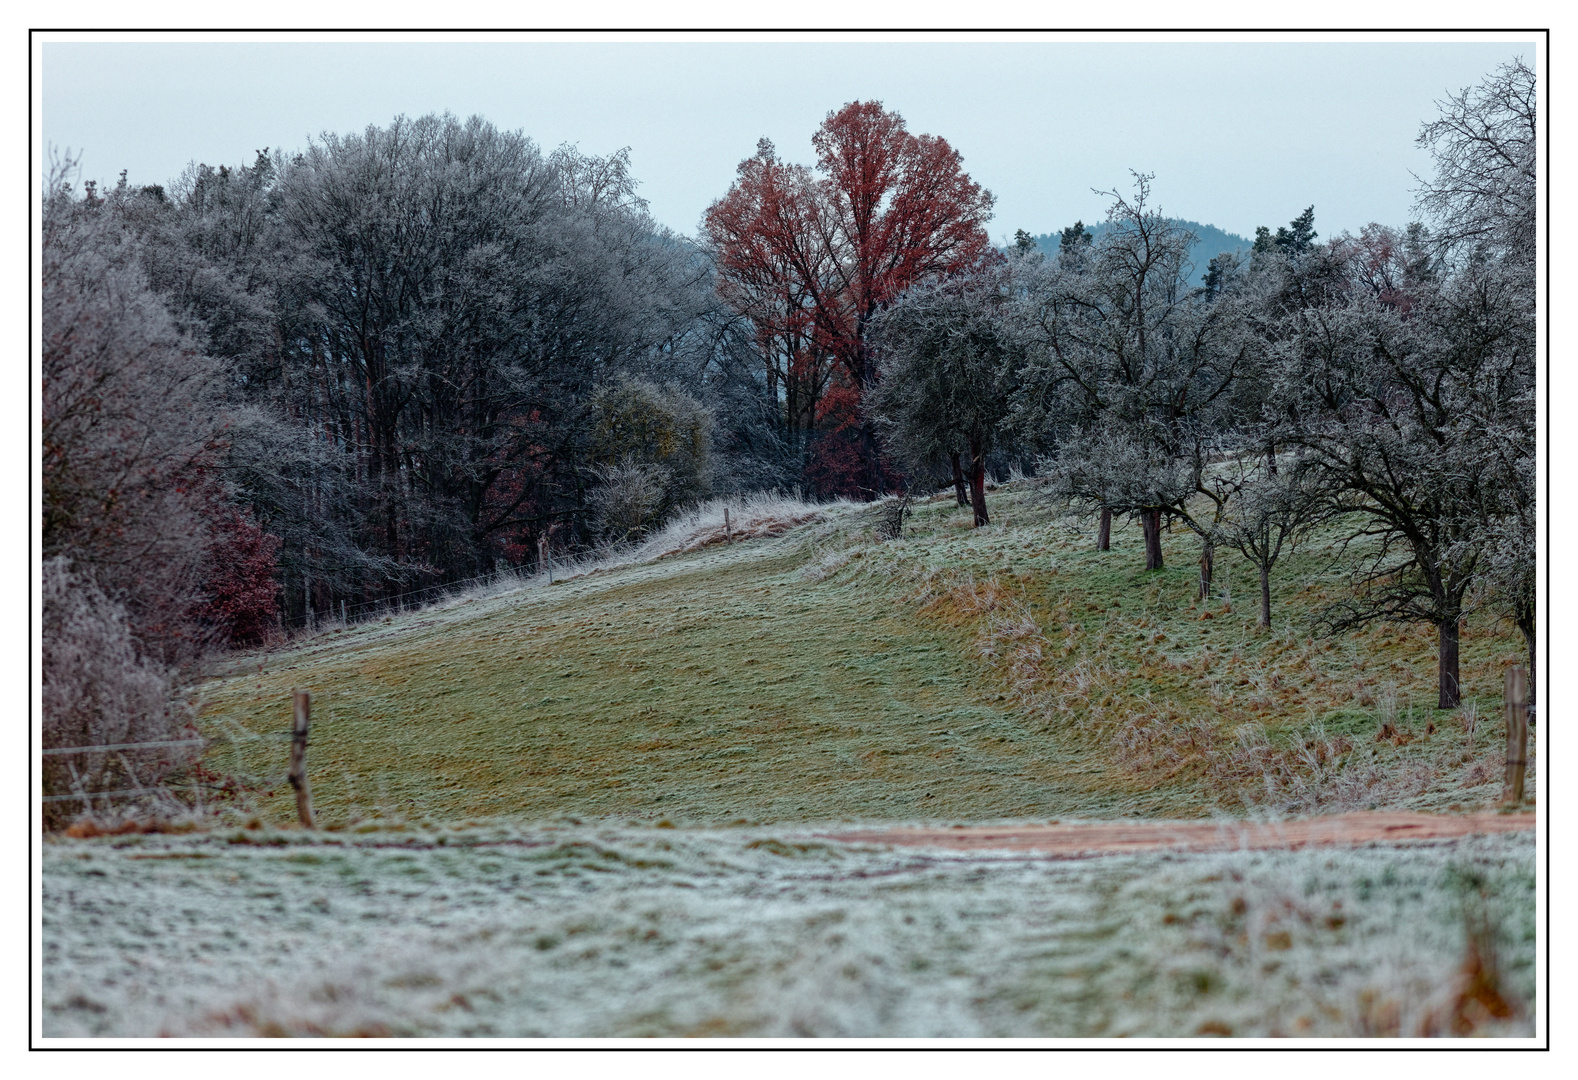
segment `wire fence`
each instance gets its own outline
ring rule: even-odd
[[[104,752],[204,744],[204,739],[195,739],[113,744],[98,744],[87,746],[56,748],[47,748],[40,751],[44,755],[61,755],[79,753]]]
[[[266,776],[249,774],[239,767],[227,783],[163,783],[105,790],[88,790],[80,786],[71,793],[41,795],[41,803],[82,802],[85,811],[92,811],[93,801],[141,797],[148,798],[171,792],[212,790],[218,792],[234,792],[239,784],[254,789],[277,786],[287,780],[286,772]],[[85,746],[44,748],[40,753],[44,756],[85,755],[193,746],[206,747],[217,741],[230,742],[235,752],[236,765],[241,766],[240,744],[291,738],[291,731],[260,733],[250,732],[239,728],[239,733],[216,733],[213,737],[131,743],[99,744]],[[125,764],[134,785],[137,781],[129,763]]]
[[[346,625],[381,618],[386,615],[401,614],[476,588],[509,584],[526,585],[547,575],[546,567],[534,571],[521,567],[509,567],[462,580],[442,583],[353,604],[342,601],[323,612],[311,606],[299,616],[282,616],[282,624],[289,630],[311,629],[316,626],[337,621]]]

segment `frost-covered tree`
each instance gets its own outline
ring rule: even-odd
[[[321,608],[337,593],[362,600],[422,581],[451,580],[490,569],[499,558],[522,561],[551,527],[569,542],[588,538],[587,402],[595,388],[621,373],[672,375],[677,367],[705,367],[710,344],[696,323],[712,302],[707,266],[689,244],[654,225],[637,196],[626,153],[593,159],[568,146],[546,156],[523,134],[501,132],[480,119],[427,116],[348,136],[329,135],[282,163],[272,191],[284,377],[276,394],[288,414],[315,435],[298,481],[313,505],[342,516],[356,547],[374,556],[354,581],[332,579],[344,562],[306,540],[303,602]]]
[[[1150,205],[1150,176],[1137,175],[1133,197],[1113,192],[1106,230],[1089,252],[1027,271],[1016,292],[1019,317],[1032,348],[1016,422],[1022,427],[1056,431],[1060,449],[1040,466],[1056,492],[1099,509],[1138,516],[1146,536],[1146,569],[1162,568],[1160,536],[1164,519],[1182,520],[1202,538],[1202,588],[1209,588],[1211,528],[1189,505],[1201,493],[1219,512],[1223,493],[1207,482],[1206,467],[1218,435],[1233,426],[1240,383],[1254,372],[1260,352],[1239,291],[1219,286],[1213,295],[1190,285],[1194,271],[1187,258],[1192,236]]]
[[[1479,83],[1437,102],[1440,117],[1422,125],[1417,141],[1432,152],[1433,174],[1418,190],[1418,208],[1430,218],[1435,246],[1451,266],[1477,266],[1479,276],[1490,272],[1513,279],[1512,290],[1495,289],[1494,296],[1515,317],[1521,362],[1513,366],[1510,379],[1479,405],[1480,422],[1500,475],[1502,510],[1488,523],[1482,597],[1517,624],[1527,642],[1531,696],[1534,692],[1536,603],[1535,365],[1533,354],[1535,327],[1535,274],[1538,239],[1537,136],[1537,90],[1535,72],[1520,58],[1514,58]],[[1459,310],[1482,312],[1486,294],[1469,290],[1470,302]],[[1481,324],[1484,320],[1469,316],[1467,326]]]
[[[42,693],[44,746],[74,751],[45,759],[45,793],[56,795],[155,785],[184,758],[166,747],[109,752],[74,750],[106,744],[166,742],[183,732],[189,715],[180,688],[209,647],[237,636],[266,635],[274,617],[270,541],[231,503],[221,467],[226,448],[219,366],[177,324],[145,278],[138,231],[127,218],[124,189],[101,195],[92,183],[79,198],[58,169],[48,181],[41,218],[42,408],[41,414],[43,603]],[[243,547],[263,581],[262,591],[226,590]]]
[[[216,468],[259,525],[282,542],[277,556],[287,617],[298,626],[312,615],[531,559],[543,534],[571,546],[593,540],[590,398],[625,376],[669,386],[705,404],[728,402],[720,437],[739,457],[718,473],[734,485],[782,482],[788,452],[760,413],[767,388],[742,368],[750,346],[715,296],[711,263],[694,244],[655,225],[637,194],[627,151],[595,158],[569,145],[545,154],[525,135],[447,116],[405,118],[355,134],[323,136],[298,153],[266,152],[240,168],[196,166],[167,187],[120,191],[119,218],[136,241],[137,262],[184,334],[219,362],[216,393],[230,424]]]
[[[207,642],[198,614],[211,568],[214,537],[209,518],[226,495],[215,473],[224,445],[216,366],[175,324],[148,284],[137,258],[137,238],[112,203],[88,184],[85,198],[77,198],[57,175],[44,201],[42,260],[42,556],[63,559],[126,608],[131,628],[147,654],[168,665],[195,661]]]
[[[1213,524],[1217,542],[1237,550],[1257,569],[1259,577],[1259,627],[1271,627],[1271,574],[1285,550],[1293,547],[1305,531],[1330,515],[1329,493],[1318,489],[1312,473],[1296,460],[1282,468],[1272,468],[1274,461],[1250,453],[1237,455],[1221,466],[1216,481],[1232,493],[1224,514]]]
[[[913,469],[938,460],[968,460],[968,482],[975,527],[990,523],[985,501],[986,458],[1003,432],[1023,349],[1004,311],[1005,299],[995,276],[959,279],[912,291],[882,315],[875,327],[881,378],[867,403],[887,444]]]
[[[1479,83],[1436,103],[1440,116],[1422,125],[1416,141],[1433,155],[1433,175],[1418,189],[1418,206],[1435,224],[1439,243],[1464,251],[1479,247],[1533,271],[1537,247],[1537,91],[1535,73],[1521,58],[1515,58]]]
[[[1476,602],[1495,604],[1520,627],[1532,649],[1534,631],[1534,402],[1535,384],[1533,82],[1527,68],[1514,61],[1480,85],[1442,102],[1442,119],[1425,125],[1420,140],[1434,149],[1438,173],[1419,198],[1432,220],[1403,234],[1371,225],[1358,239],[1342,238],[1302,264],[1285,266],[1266,325],[1279,363],[1276,402],[1282,432],[1325,488],[1334,492],[1331,508],[1355,515],[1355,538],[1369,538],[1375,547],[1351,599],[1327,612],[1327,624],[1335,630],[1377,619],[1429,622],[1438,630],[1438,706],[1449,709],[1460,702],[1459,639],[1461,622]]]
[[[1532,367],[1532,338],[1524,333],[1516,282],[1484,263],[1412,295],[1406,311],[1355,287],[1345,300],[1301,309],[1289,316],[1277,347],[1280,401],[1297,422],[1284,429],[1322,485],[1335,493],[1332,508],[1357,516],[1354,536],[1373,539],[1375,554],[1357,580],[1353,598],[1328,612],[1327,625],[1338,630],[1376,619],[1429,622],[1438,628],[1439,707],[1456,707],[1460,696],[1458,631],[1487,552],[1487,526],[1504,516],[1507,494],[1496,443],[1509,424],[1516,427],[1521,371]]]

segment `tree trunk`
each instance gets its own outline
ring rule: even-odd
[[[971,505],[961,461],[961,455],[956,452],[950,455],[956,494],[957,506],[964,507]]]
[[[1268,565],[1262,564],[1259,569],[1260,579],[1260,607],[1259,626],[1266,628],[1270,628],[1270,602],[1269,569]]]
[[[1457,708],[1460,702],[1459,651],[1459,621],[1455,618],[1438,623],[1439,642],[1438,647],[1438,681],[1439,687],[1438,708],[1443,709]]]
[[[1199,582],[1199,594],[1198,599],[1203,601],[1209,598],[1212,586],[1214,566],[1214,543],[1208,538],[1202,538],[1202,551],[1199,562],[1200,569]]]
[[[1278,473],[1275,443],[1271,442],[1267,444],[1266,452],[1268,471],[1271,476],[1276,476]]]
[[[1145,541],[1146,561],[1145,570],[1163,570],[1163,560],[1161,546],[1161,523],[1159,510],[1142,510],[1140,516]]]
[[[976,441],[972,439],[971,456],[971,474],[970,479],[971,499],[974,515],[974,528],[990,524],[985,501],[984,482],[984,449]]]
[[[1110,551],[1110,542],[1112,513],[1110,508],[1102,507],[1097,542],[1097,551]]]

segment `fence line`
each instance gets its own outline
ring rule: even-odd
[[[203,745],[206,740],[200,738],[183,740],[114,744],[98,744],[87,746],[60,748],[47,748],[40,751],[44,755],[56,755],[76,753],[103,752],[172,746]]]
[[[70,801],[80,801],[90,805],[93,799],[132,796],[145,796],[150,794],[150,789],[141,788],[139,789],[125,789],[79,794],[42,796],[41,801],[45,803],[50,803]]]
[[[248,733],[241,739],[230,733],[217,733],[210,739],[192,739],[120,744],[100,744],[89,746],[45,749],[40,752],[44,755],[57,755],[77,753],[105,753],[124,750],[176,746],[201,745],[220,740],[229,741],[234,747],[245,741],[261,741],[291,737],[292,731],[283,732]],[[41,803],[80,802],[90,809],[93,800],[156,795],[159,791],[205,789],[220,791],[227,790],[224,785],[208,784],[156,784],[145,787],[101,791],[80,791],[70,794],[40,795]],[[246,777],[247,781],[259,787],[275,787],[287,780],[285,772],[275,775]]]
[[[543,576],[544,570],[525,572],[525,567],[513,567],[486,573],[469,579],[437,584],[406,592],[349,605],[342,601],[339,606],[342,619],[348,623],[368,612],[381,613],[395,610],[404,611],[407,599],[430,593],[437,594],[434,599],[478,585],[496,582],[512,577],[524,584],[531,579]],[[320,616],[311,607],[302,617],[283,621],[292,629],[306,628],[317,623],[334,621],[334,610]]]

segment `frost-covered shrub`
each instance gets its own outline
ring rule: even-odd
[[[602,483],[588,496],[595,516],[595,526],[600,536],[615,543],[637,540],[644,537],[661,522],[671,475],[663,466],[626,460],[617,465],[597,467],[594,472]]]
[[[194,736],[187,707],[172,697],[172,673],[154,659],[143,655],[131,633],[124,607],[108,596],[90,576],[74,571],[67,559],[57,558],[44,562],[42,667],[43,745],[45,749],[166,741]],[[189,748],[177,747],[43,756],[43,791],[46,796],[151,787],[192,757]],[[82,803],[45,803],[45,826],[58,826],[84,809]]]

